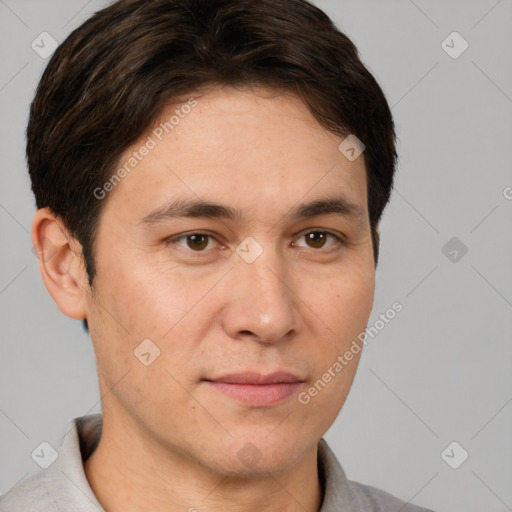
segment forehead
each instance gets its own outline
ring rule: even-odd
[[[211,199],[224,204],[231,203],[238,209],[257,213],[295,205],[300,200],[311,200],[318,196],[341,195],[351,202],[366,211],[366,175],[363,155],[351,162],[337,149],[342,139],[329,132],[319,124],[302,101],[293,94],[261,89],[243,91],[230,88],[223,88],[187,98],[164,109],[154,126],[122,155],[114,174],[121,169],[125,170],[110,192],[105,210],[112,209],[133,219],[136,214],[145,216],[156,207],[178,197]]]

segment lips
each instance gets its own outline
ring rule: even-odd
[[[251,372],[231,374],[209,379],[204,379],[213,382],[221,382],[231,384],[246,384],[259,385],[285,383],[293,383],[304,382],[304,380],[297,376],[289,372],[279,371],[265,375],[255,372]]]
[[[298,392],[304,381],[300,377],[288,372],[279,371],[274,373],[265,375],[258,373],[250,372],[225,375],[209,379],[205,379],[206,383],[210,389],[236,400],[238,402],[250,407],[268,407],[276,405]]]

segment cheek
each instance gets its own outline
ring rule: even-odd
[[[159,270],[157,265],[135,267],[118,265],[109,275],[109,279],[99,276],[106,283],[98,300],[112,314],[102,313],[102,325],[97,344],[101,353],[100,358],[109,364],[110,385],[118,377],[131,368],[130,382],[139,382],[144,393],[148,387],[160,391],[151,396],[147,403],[153,403],[161,395],[170,396],[181,389],[165,370],[169,370],[182,383],[188,382],[190,375],[196,373],[197,352],[200,340],[206,336],[206,331],[212,326],[209,322],[211,315],[206,308],[207,302],[201,300],[215,283],[215,275],[208,276],[203,279],[191,279],[178,270]],[[144,367],[136,358],[136,352],[148,353],[138,347],[148,345],[151,359],[154,353],[158,355],[150,366]],[[139,395],[134,392],[133,401]],[[150,339],[151,343],[142,341]]]
[[[115,265],[110,265],[104,274],[103,280],[105,284],[102,296],[105,306],[109,308],[112,313],[111,321],[120,325],[114,326],[117,330],[123,331],[125,335],[129,332],[133,340],[149,337],[162,338],[183,317],[193,301],[197,300],[194,288],[188,289],[179,273],[171,269],[161,269],[153,263],[144,264],[127,261],[120,261]]]
[[[336,348],[341,348],[364,330],[368,321],[373,305],[375,282],[375,274],[373,265],[347,265],[332,271],[320,281],[316,280],[317,287],[308,286],[308,290],[314,290],[309,296],[308,302],[315,313],[329,328],[332,335],[336,337]]]
[[[362,352],[361,342],[357,337],[365,330],[373,305],[375,278],[374,267],[360,261],[352,264],[341,265],[330,274],[317,281],[318,286],[314,288],[314,293],[310,294],[308,302],[315,314],[314,321],[318,327],[314,345],[310,347],[310,360],[313,366],[313,379],[310,397],[313,406],[325,411],[322,417],[325,425],[334,420],[345,400],[352,384]]]
[[[356,337],[366,326],[373,306],[374,292],[374,280],[370,277],[363,279],[359,279],[345,280],[342,285],[342,289],[337,291],[336,296],[331,305],[330,310],[333,320],[336,324],[337,332],[344,333],[344,338],[348,337],[352,338]]]
[[[334,276],[328,280],[325,286],[318,287],[310,300],[318,317],[318,333],[314,345],[310,347],[310,359],[313,369],[313,376],[309,387],[301,397],[306,411],[318,411],[309,416],[314,416],[318,428],[327,430],[336,418],[347,397],[355,376],[362,351],[362,344],[357,338],[365,329],[372,309],[374,292],[374,273],[371,267],[359,270],[355,268],[350,272]]]

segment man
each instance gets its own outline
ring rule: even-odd
[[[38,209],[33,220],[32,239],[40,254],[40,268],[46,287],[64,315],[84,321],[95,348],[103,414],[76,418],[56,460],[46,469],[29,477],[1,498],[0,511],[222,511],[425,511],[372,487],[349,481],[323,437],[343,406],[355,374],[372,305],[379,243],[378,224],[392,188],[396,157],[392,116],[381,89],[360,61],[351,41],[337,30],[325,14],[305,0],[123,0],[105,8],[72,33],[56,51],[43,76],[33,102],[27,134],[29,171]]]

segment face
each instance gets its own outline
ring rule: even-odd
[[[312,449],[334,421],[345,400],[354,377],[360,354],[353,350],[353,357],[340,367],[336,365],[365,328],[372,308],[375,271],[368,214],[364,158],[349,161],[337,148],[341,140],[321,127],[298,98],[261,89],[242,91],[226,88],[209,92],[164,111],[155,128],[125,153],[118,168],[127,163],[123,177],[109,185],[95,245],[96,275],[92,295],[86,295],[86,312],[97,359],[101,394],[109,393],[103,404],[104,417],[117,417],[140,432],[149,444],[195,460],[213,470],[227,473],[280,471],[292,466],[307,451]],[[260,458],[256,465],[244,464],[244,455]]]

